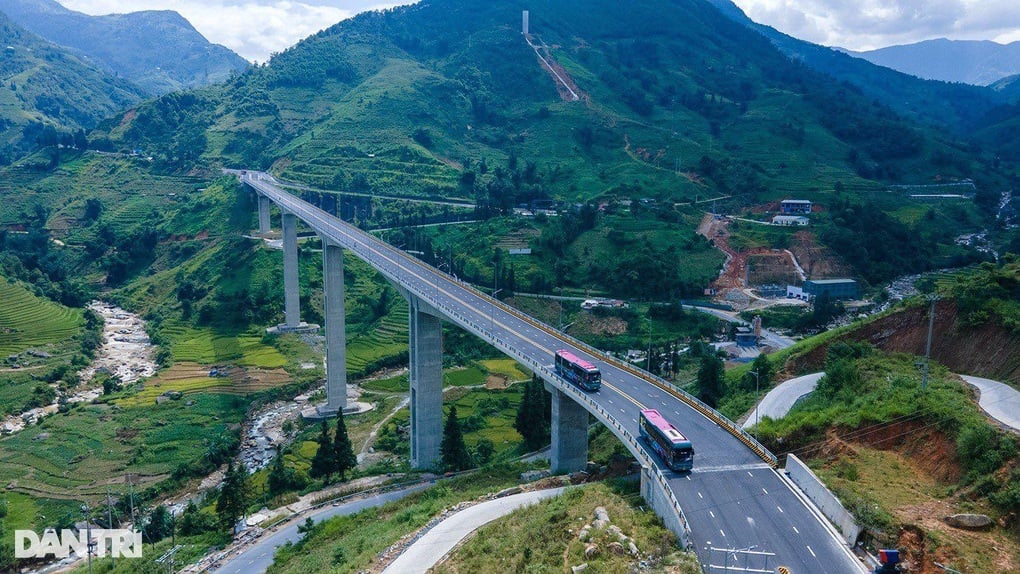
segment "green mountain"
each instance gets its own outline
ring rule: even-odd
[[[54,45],[21,28],[0,13],[0,49],[4,50],[0,63],[0,164],[5,164],[40,143],[57,144],[59,131],[65,138],[75,131],[92,128],[98,121],[138,103],[143,98],[138,88],[123,80],[115,78],[60,47]]]
[[[275,169],[284,176],[334,189],[476,197],[502,208],[534,198],[588,199],[614,195],[682,200],[773,190],[795,193],[832,189],[837,180],[847,189],[880,189],[886,181],[925,183],[935,178],[972,177],[980,157],[934,130],[912,123],[859,89],[836,82],[787,57],[763,36],[728,18],[704,0],[654,1],[633,5],[607,1],[544,0],[537,3],[433,0],[382,12],[366,13],[325,30],[221,86],[162,98],[103,125],[101,132],[126,149],[138,147],[176,169],[199,161]],[[579,96],[576,101],[539,59],[544,56]],[[533,49],[521,33],[521,10],[529,9]]]
[[[248,68],[249,63],[228,48],[210,43],[185,19],[175,11],[147,11],[99,16],[92,16],[66,9],[53,0],[0,0],[0,10],[21,26],[52,42],[70,48],[83,57],[109,72],[127,79],[141,87],[150,96],[224,81],[232,74]]]

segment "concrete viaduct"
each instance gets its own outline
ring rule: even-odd
[[[281,189],[271,174],[249,171],[240,173],[241,181],[257,194],[259,228],[262,233],[271,230],[270,209],[275,203],[282,215],[285,306],[284,330],[301,328],[298,284],[297,219],[305,222],[322,240],[324,269],[327,401],[320,414],[328,416],[347,407],[343,267],[344,250],[368,263],[398,289],[409,303],[411,466],[430,469],[438,463],[442,429],[442,319],[457,325],[491,344],[541,377],[552,394],[552,469],[560,473],[580,469],[587,462],[587,426],[589,413],[613,432],[642,465],[641,494],[685,546],[696,551],[706,571],[775,572],[781,566],[796,574],[865,572],[827,521],[776,467],[776,457],[728,419],[670,383],[613,358],[530,317]],[[639,409],[655,407],[673,421],[692,441],[696,450],[695,471],[683,475],[670,471],[638,440],[637,417]],[[603,387],[598,393],[585,393],[556,376],[552,367],[554,351],[565,348],[595,363],[602,371]]]

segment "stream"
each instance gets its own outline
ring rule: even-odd
[[[131,383],[154,374],[157,366],[153,359],[155,351],[145,330],[145,323],[140,317],[111,304],[94,300],[87,307],[104,318],[103,343],[95,360],[78,374],[80,380],[79,389],[67,395],[58,394],[53,403],[5,417],[0,423],[0,432],[7,434],[17,432],[34,423],[40,418],[58,412],[60,398],[65,395],[69,403],[89,402],[102,395],[102,388],[90,386],[97,373],[105,372],[117,377],[123,383]]]

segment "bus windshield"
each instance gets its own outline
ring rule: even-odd
[[[690,441],[654,409],[648,409],[640,411],[639,424],[639,431],[641,436],[663,460],[667,467],[675,471],[690,471],[693,467],[694,450]]]

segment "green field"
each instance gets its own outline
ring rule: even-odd
[[[8,491],[44,499],[95,500],[106,495],[106,484],[112,484],[116,494],[124,492],[124,475],[132,474],[137,488],[141,490],[165,479],[180,465],[203,458],[214,443],[229,436],[228,428],[241,422],[247,403],[237,397],[223,395],[195,394],[184,400],[135,407],[104,403],[79,405],[67,413],[52,415],[16,434],[0,439],[0,482],[9,486]],[[39,528],[54,525],[55,516],[24,525]]]
[[[0,360],[29,349],[53,353],[63,343],[77,335],[82,324],[82,312],[78,309],[68,308],[36,296],[21,285],[13,284],[0,277]]]
[[[210,328],[198,328],[176,323],[164,326],[165,335],[172,341],[171,347],[175,360],[210,365],[234,364],[242,366],[269,368],[278,368],[287,365],[287,359],[275,348],[262,342],[262,336],[254,332],[229,333],[219,332]]]

